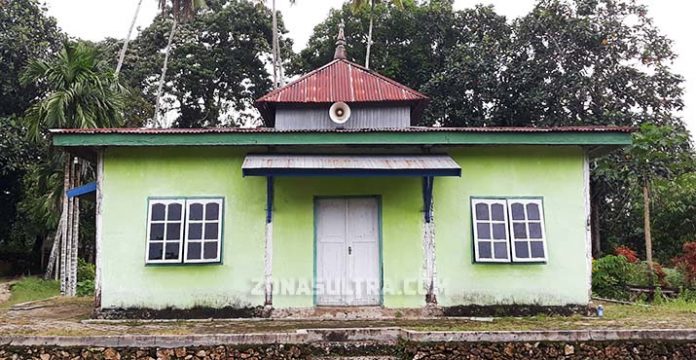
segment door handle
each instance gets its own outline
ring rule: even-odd
[[[352,248],[350,245],[348,248],[348,254],[351,255],[352,253]]]

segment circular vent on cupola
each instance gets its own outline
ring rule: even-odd
[[[330,119],[335,123],[340,125],[346,123],[349,119],[351,115],[351,110],[349,106],[344,102],[336,102],[330,107],[329,112]]]

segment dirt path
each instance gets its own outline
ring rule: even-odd
[[[0,283],[0,304],[1,304],[9,300],[11,294],[10,289],[12,282],[3,282],[5,283]]]

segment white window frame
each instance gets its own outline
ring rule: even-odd
[[[480,263],[511,263],[510,250],[511,244],[508,223],[508,211],[506,199],[486,198],[471,198],[471,221],[473,226],[475,262]],[[491,225],[491,239],[484,239],[481,241],[489,241],[491,244],[491,258],[480,258],[479,253],[478,221],[476,217],[476,204],[487,204],[489,211],[489,220],[483,220],[489,224],[502,223],[505,227],[506,236],[505,240],[497,240],[493,239],[493,230]],[[491,204],[501,204],[504,209],[504,221],[500,221],[492,220]],[[507,247],[507,257],[503,259],[495,258],[494,242],[505,242]]]
[[[224,208],[223,204],[224,202],[223,198],[192,198],[186,200],[186,209],[185,230],[184,234],[185,246],[184,250],[183,263],[219,263],[221,258],[222,248],[222,229],[224,216],[223,212]],[[188,245],[189,241],[201,244],[201,259],[188,259]],[[217,257],[214,259],[204,259],[204,245],[209,242],[217,242]],[[188,219],[190,206],[194,204],[201,204],[203,207],[202,220],[192,220]],[[205,239],[205,223],[218,223],[217,238],[213,240]],[[201,224],[201,240],[188,240],[189,228],[192,223]],[[214,221],[206,220],[206,205],[211,204],[211,203],[218,204],[218,219]]]
[[[507,211],[509,214],[509,229],[510,247],[512,255],[512,261],[520,263],[529,263],[548,262],[548,253],[545,229],[545,217],[542,198],[510,198],[508,201]],[[526,258],[517,257],[514,241],[523,241],[527,243],[529,253],[530,257]],[[523,205],[525,220],[512,220],[512,206],[515,202]],[[515,238],[513,226],[513,222],[524,222],[527,238],[519,239]],[[544,257],[531,257],[531,241],[541,241],[543,245]],[[541,239],[533,239],[529,238],[530,234],[529,229],[529,222],[540,222],[541,230]],[[527,207],[528,204],[534,204],[538,206],[540,220],[528,220]]]
[[[146,264],[170,264],[181,263],[182,259],[182,253],[184,245],[184,228],[186,212],[185,211],[185,200],[180,198],[173,198],[161,199],[153,198],[148,200],[147,229],[145,253],[145,260]],[[165,259],[166,245],[169,242],[176,242],[172,240],[167,241],[167,224],[176,222],[168,220],[169,204],[178,204],[182,206],[181,213],[179,236],[179,253],[177,259]],[[150,246],[152,241],[151,238],[151,228],[153,223],[158,224],[160,223],[164,225],[163,240],[161,241],[162,245],[162,259],[156,260],[150,260],[149,257]],[[155,204],[163,204],[165,207],[165,216],[164,220],[152,221],[152,209]]]
[[[173,197],[171,198],[149,198],[148,202],[146,239],[145,254],[145,264],[191,264],[220,263],[222,254],[222,240],[224,216],[224,197],[177,198]],[[201,254],[203,254],[203,247],[206,242],[217,242],[217,255],[216,259],[205,259],[187,260],[188,245],[189,215],[189,204],[198,203],[203,204],[203,220],[193,222],[202,224],[202,237],[205,238],[205,223],[214,221],[205,221],[205,205],[211,203],[215,203],[219,205],[218,221],[218,230],[217,239],[213,240],[207,240],[203,239],[195,241],[201,243]],[[177,222],[168,220],[168,208],[170,204],[178,204],[182,206],[179,234],[179,253],[177,259],[171,259],[149,260],[149,253],[151,241],[151,230],[152,224],[164,224],[164,238],[161,242],[163,247],[162,252],[163,258],[167,242],[176,242],[173,240],[166,241],[167,233],[167,224]],[[152,221],[152,209],[155,204],[161,204],[165,206],[165,219]],[[158,243],[161,241],[154,241]]]

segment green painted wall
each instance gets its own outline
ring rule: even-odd
[[[159,148],[110,148],[106,150],[103,207],[103,307],[131,307],[252,306],[263,305],[262,287],[257,286],[263,278],[263,251],[265,212],[265,180],[261,178],[242,178],[241,171],[244,150],[226,147],[163,147]],[[587,274],[584,243],[582,180],[582,150],[574,147],[528,147],[470,147],[449,151],[463,169],[463,178],[438,178],[435,182],[436,253],[438,278],[443,286],[438,298],[442,305],[515,302],[557,304],[587,302]],[[382,206],[384,305],[388,307],[416,307],[424,305],[424,296],[418,284],[423,275],[421,179],[417,178],[278,178],[275,185],[273,273],[275,284],[274,304],[275,308],[312,306],[311,284],[313,275],[314,196],[380,195]],[[145,266],[147,196],[224,196],[225,202],[223,265],[175,265]],[[473,264],[469,204],[469,196],[543,195],[550,260],[548,264],[525,265]]]
[[[436,226],[436,262],[438,279],[443,285],[443,293],[438,298],[440,305],[517,303],[561,304],[584,304],[589,301],[588,274],[585,243],[585,223],[583,189],[583,154],[581,148],[569,147],[472,147],[449,152],[462,167],[462,178],[441,178],[436,180],[434,190]],[[543,196],[549,262],[545,264],[473,264],[473,254],[470,200],[472,196],[476,197],[493,196]]]
[[[242,306],[263,304],[263,292],[254,296],[250,290],[254,282],[263,279],[263,259],[265,180],[258,178],[243,178],[241,172],[243,153],[232,148],[108,148],[105,155],[103,190],[103,278],[102,307],[142,307],[160,308],[168,306],[189,307],[196,305],[209,306]],[[223,229],[222,265],[145,265],[147,202],[148,196],[217,196],[224,195],[225,207]]]

